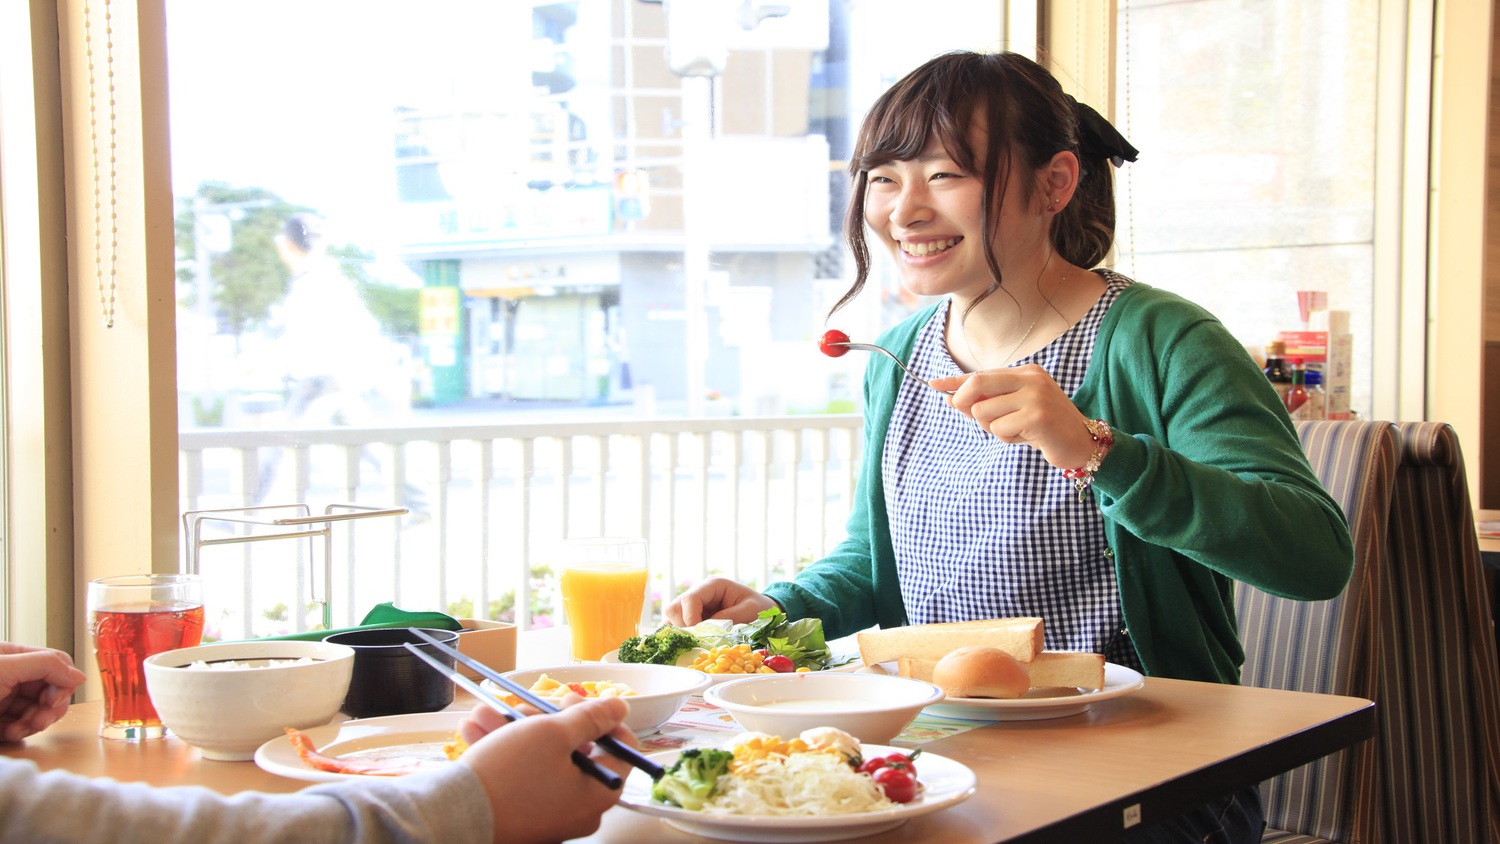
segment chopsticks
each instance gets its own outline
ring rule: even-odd
[[[523,713],[501,700],[496,698],[478,684],[444,664],[436,658],[420,650],[419,646],[411,643],[403,643],[404,647],[435,669],[449,678],[485,703],[513,721],[526,717]],[[575,749],[571,753],[573,763],[590,776],[598,780],[612,790],[619,790],[623,784],[622,779],[612,771],[601,766],[592,759]]]
[[[542,712],[549,714],[559,712],[559,707],[535,694],[528,689],[418,628],[407,628],[411,633],[431,645],[445,656],[449,656],[505,689]],[[478,684],[424,652],[415,645],[408,643],[404,646],[483,702],[515,721],[527,716],[493,695]],[[606,734],[596,739],[595,743],[605,751],[647,774],[654,780],[658,780],[666,773],[661,766],[647,758],[635,749]],[[621,788],[622,780],[611,771],[600,766],[587,756],[575,750],[572,759],[580,768],[613,789]]]

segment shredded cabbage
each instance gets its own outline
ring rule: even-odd
[[[737,771],[720,777],[713,795],[705,804],[702,811],[715,814],[774,816],[811,816],[850,814],[894,808],[898,805],[889,800],[870,777],[856,772],[838,755],[822,752],[806,752],[784,757],[771,757],[759,760]]]

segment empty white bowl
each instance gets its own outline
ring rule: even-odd
[[[756,675],[713,686],[704,692],[705,701],[728,711],[744,729],[789,738],[815,727],[834,727],[846,731],[864,743],[889,744],[924,707],[942,701],[945,693],[933,684],[907,678],[856,673],[810,672],[797,674]]]
[[[317,641],[250,641],[214,644],[173,650],[149,657],[143,662],[148,690],[162,722],[174,735],[199,748],[205,759],[234,761],[247,760],[268,740],[282,736],[286,727],[305,729],[329,723],[337,715],[351,680],[355,652],[349,647]],[[252,667],[188,667],[200,662],[223,665],[230,662]],[[266,662],[305,659],[312,662],[274,664]]]
[[[644,736],[654,732],[681,709],[691,695],[699,693],[709,686],[709,677],[705,673],[684,667],[642,664],[591,662],[508,672],[503,675],[529,690],[543,674],[561,683],[577,683],[606,681],[627,686],[636,694],[623,697],[631,707],[624,723],[636,736]],[[483,684],[492,693],[504,693],[487,679]]]

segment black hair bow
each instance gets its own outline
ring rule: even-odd
[[[1079,124],[1079,139],[1080,151],[1086,159],[1107,159],[1118,169],[1126,161],[1136,162],[1139,151],[1127,141],[1111,123],[1090,106],[1068,96]]]

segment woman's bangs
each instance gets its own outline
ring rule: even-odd
[[[880,122],[859,151],[853,170],[865,171],[897,161],[914,160],[922,154],[933,137],[937,138],[954,162],[966,171],[977,172],[973,151],[965,139],[966,132],[958,126],[952,115],[933,112],[928,108],[920,115],[914,109]]]

